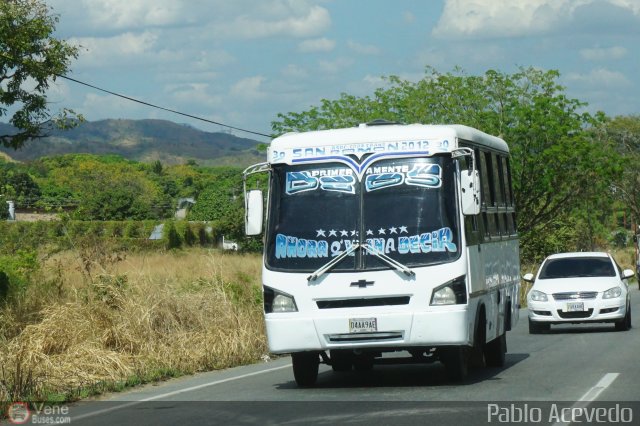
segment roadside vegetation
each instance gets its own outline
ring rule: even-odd
[[[133,385],[180,375],[255,362],[267,353],[262,318],[261,288],[259,284],[260,258],[254,254],[230,254],[213,249],[199,248],[165,251],[122,251],[108,241],[89,238],[76,241],[76,249],[50,253],[26,251],[0,256],[0,264],[11,271],[11,286],[0,302],[0,401],[68,401],[107,391],[120,390]]]

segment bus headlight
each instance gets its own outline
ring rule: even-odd
[[[465,304],[467,300],[466,283],[465,276],[461,276],[435,289],[434,290],[431,299],[430,305],[444,305]]]
[[[263,285],[264,305],[264,309],[265,313],[298,312],[297,307],[293,296],[273,289]]]

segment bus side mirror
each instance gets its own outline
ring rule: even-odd
[[[475,168],[470,171],[462,171],[460,176],[461,188],[461,198],[463,215],[476,215],[480,213],[480,185],[479,172]]]
[[[263,218],[263,196],[261,190],[250,190],[245,196],[245,233],[248,237],[262,234]]]

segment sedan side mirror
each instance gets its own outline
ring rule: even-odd
[[[529,282],[533,282],[534,280],[534,275],[531,273],[527,273],[522,277],[524,281]]]
[[[635,274],[633,270],[629,269],[624,269],[622,273],[622,279],[627,279],[633,277]]]

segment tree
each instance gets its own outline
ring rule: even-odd
[[[640,115],[630,116],[619,116],[612,119],[603,126],[601,136],[607,139],[617,148],[617,152],[623,157],[623,166],[620,172],[615,177],[615,191],[617,195],[631,212],[635,224],[640,224]]]
[[[547,247],[533,239],[546,238],[547,232],[556,229],[579,209],[584,208],[586,201],[605,194],[617,167],[617,159],[611,155],[606,143],[594,140],[588,129],[600,127],[604,117],[581,112],[587,104],[567,97],[562,86],[558,84],[559,73],[553,70],[545,71],[533,68],[521,68],[512,75],[491,70],[480,76],[472,76],[457,68],[452,72],[442,74],[427,66],[425,77],[416,83],[393,76],[386,78],[387,86],[376,90],[373,95],[360,98],[343,93],[338,100],[322,100],[320,105],[300,113],[278,114],[279,120],[272,123],[272,129],[278,134],[288,131],[300,131],[352,126],[378,118],[407,123],[453,123],[464,124],[504,138],[510,146],[514,193],[519,212],[518,225],[526,256],[535,256],[537,250],[527,251],[527,247]]]
[[[215,177],[211,183],[200,193],[195,204],[189,213],[188,220],[212,221],[217,232],[232,238],[238,238],[243,235],[244,215],[244,209],[242,195],[242,170],[229,167],[221,167],[215,169]]]
[[[33,205],[41,197],[41,191],[38,185],[33,179],[29,173],[21,167],[13,163],[8,163],[0,162],[0,193],[3,197],[0,201],[3,205],[0,208],[6,207],[5,200],[11,200],[24,207]]]
[[[49,111],[46,100],[46,93],[49,86],[56,78],[68,72],[70,60],[77,58],[78,48],[53,37],[58,19],[41,0],[2,0],[0,4],[0,118],[11,115],[9,122],[17,129],[17,133],[0,135],[0,144],[17,149],[21,148],[27,140],[46,136],[47,129],[54,127],[64,128],[75,125],[81,117],[66,108],[53,117]]]

